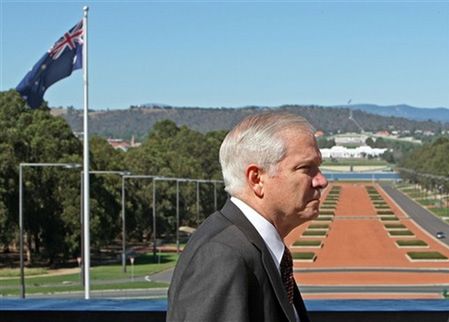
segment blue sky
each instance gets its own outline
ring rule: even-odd
[[[163,103],[176,106],[235,107],[251,105],[275,106],[287,104],[341,105],[352,99],[352,103],[370,103],[382,105],[407,104],[419,107],[449,107],[449,1],[194,1],[15,1],[1,0],[1,66],[0,90],[7,90],[16,86],[26,73],[60,36],[82,18],[82,6],[89,5],[89,53],[90,109],[113,109],[148,103]],[[78,69],[72,76],[55,84],[47,90],[45,97],[50,106],[69,106],[82,107],[82,73]]]

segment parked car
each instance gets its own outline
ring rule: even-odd
[[[442,239],[446,237],[444,232],[438,232],[437,231],[436,236],[438,239]]]

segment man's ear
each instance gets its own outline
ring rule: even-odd
[[[263,189],[263,181],[262,177],[263,171],[260,167],[260,166],[254,164],[250,164],[246,169],[246,177],[248,184],[250,188],[256,196],[260,198],[263,197],[264,192]]]

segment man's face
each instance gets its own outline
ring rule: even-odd
[[[327,186],[327,181],[318,168],[321,163],[321,155],[316,143],[315,138],[310,134],[300,133],[292,129],[286,130],[281,134],[286,143],[286,155],[278,164],[273,174],[265,173],[264,194],[265,209],[269,211],[274,224],[280,232],[285,231],[289,232],[290,230],[303,223],[317,217],[319,212],[319,206],[320,190]]]

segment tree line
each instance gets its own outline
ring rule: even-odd
[[[449,164],[448,160],[449,150],[449,138],[445,137],[440,137],[431,143],[425,144],[413,150],[406,156],[400,160],[399,164],[401,177],[410,181],[411,182],[416,183],[428,190],[432,190],[447,194],[449,191]]]
[[[349,119],[350,110],[346,108],[329,108],[312,105],[308,106],[298,105],[285,105],[280,107],[208,108],[153,106],[151,108],[139,107],[121,110],[110,110],[91,112],[90,126],[91,132],[103,137],[124,138],[129,139],[133,135],[139,140],[143,139],[155,123],[168,119],[202,133],[219,130],[230,130],[236,123],[247,115],[267,110],[283,110],[303,116],[314,126],[316,130],[321,130],[327,134],[335,134],[341,132],[361,132],[355,123]],[[437,134],[449,129],[449,123],[443,123],[428,121],[416,121],[398,117],[388,117],[372,114],[357,110],[352,112],[353,116],[365,131],[374,132],[388,130],[408,131],[411,135],[416,136],[421,131],[431,131]],[[58,108],[52,112],[65,118],[75,132],[82,132],[82,111],[73,109]]]
[[[19,169],[19,163],[72,163],[82,164],[82,142],[74,136],[70,127],[63,118],[53,116],[46,105],[34,110],[26,108],[24,102],[17,92],[13,90],[0,93],[0,244],[7,253],[18,245]],[[80,219],[81,205],[81,169],[25,166],[23,170],[23,212],[26,249],[30,260],[52,265],[63,263],[80,255],[81,229]],[[140,147],[131,149],[127,152],[115,150],[103,138],[96,136],[90,137],[90,170],[126,171],[136,174],[155,175],[169,177],[218,180],[222,178],[218,158],[218,150],[226,132],[220,131],[201,133],[165,120],[155,124]],[[104,247],[119,243],[121,239],[121,176],[110,174],[90,174],[90,227],[92,252],[98,252]],[[129,178],[125,180],[125,205],[127,240],[150,243],[153,230],[152,223],[153,202],[152,181]],[[218,207],[222,205],[227,197],[222,185],[199,183],[199,198],[197,203],[197,188],[195,183],[182,182],[179,186],[180,224],[194,227],[215,209],[215,187]],[[176,182],[158,181],[156,191],[157,237],[170,240],[176,233]]]

